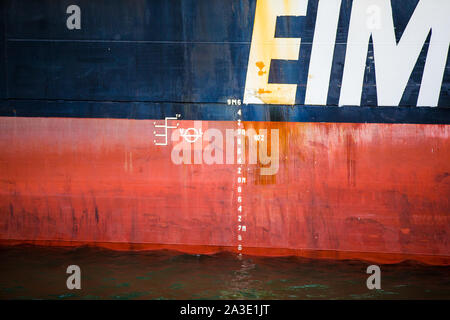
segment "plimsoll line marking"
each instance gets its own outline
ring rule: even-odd
[[[154,135],[157,137],[164,137],[164,143],[158,142],[155,139],[154,141],[155,145],[164,146],[168,145],[168,129],[175,129],[177,128],[179,124],[178,124],[175,126],[169,126],[168,123],[169,120],[179,120],[177,119],[181,116],[177,115],[176,117],[165,117],[164,123],[165,124],[161,125],[156,124],[156,120],[154,123],[154,127],[157,128],[164,128],[164,133],[156,133],[156,131],[154,131]]]

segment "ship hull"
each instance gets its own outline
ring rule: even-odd
[[[0,231],[1,244],[27,243],[64,246],[94,245],[123,250],[171,249],[191,253],[212,253],[224,250],[242,254],[274,256],[283,255],[340,259],[362,259],[386,264],[411,259],[431,264],[450,265],[450,60],[447,55],[450,41],[450,5],[448,0],[232,0],[80,0],[72,5],[56,0],[8,0],[0,2]],[[239,149],[239,134],[245,148]]]
[[[169,141],[167,146],[155,146],[152,129],[154,120],[50,118],[2,117],[0,121],[1,183],[0,211],[4,213],[0,226],[0,237],[4,243],[28,243],[62,245],[96,245],[119,249],[148,249],[167,248],[192,253],[211,253],[223,250],[238,252],[237,193],[237,164],[194,162],[194,150],[190,156],[193,164],[174,164],[170,156],[177,141]],[[243,122],[243,127],[257,131],[261,128],[278,130],[280,141],[278,172],[272,175],[261,175],[262,164],[243,163],[247,179],[242,192],[246,230],[241,253],[261,255],[293,255],[334,258],[355,258],[385,262],[413,259],[435,264],[448,264],[450,253],[447,241],[449,221],[450,164],[449,125],[268,122]],[[228,129],[237,130],[235,121],[201,121],[203,131],[214,128],[224,133]],[[180,126],[188,128],[194,126],[194,121],[180,120]],[[208,144],[203,141],[201,151]]]

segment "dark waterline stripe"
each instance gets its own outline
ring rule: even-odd
[[[139,120],[152,119],[162,119],[180,114],[182,119],[189,120],[222,121],[236,121],[238,106],[230,106],[226,104],[214,103],[149,102],[117,101],[30,100],[0,100],[0,116],[7,117],[50,117],[133,119]],[[304,106],[296,105],[292,106],[278,105],[241,105],[243,121],[319,122],[354,123],[399,123],[422,124],[450,124],[450,108],[414,107],[370,107]]]

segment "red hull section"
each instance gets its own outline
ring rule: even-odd
[[[171,160],[172,142],[167,146],[154,146],[153,120],[38,118],[2,118],[0,122],[0,238],[2,242],[62,245],[97,245],[118,249],[148,249],[167,248],[192,253],[212,253],[222,250],[237,251],[236,164],[174,164]],[[294,255],[340,259],[357,258],[382,263],[413,259],[428,263],[450,265],[450,246],[448,242],[450,227],[450,125],[245,122],[244,128],[279,129],[280,140],[279,169],[273,176],[262,176],[257,164],[244,165],[247,181],[244,188],[244,218],[247,229],[242,240],[244,254],[271,255]],[[235,129],[237,123],[224,121],[202,121],[202,128]],[[181,127],[193,127],[193,121],[180,121]]]

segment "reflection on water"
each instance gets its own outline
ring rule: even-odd
[[[7,299],[450,299],[450,268],[429,266],[411,262],[381,266],[381,290],[368,290],[366,286],[366,269],[369,263],[357,261],[339,261],[315,260],[292,257],[273,258],[237,256],[225,253],[213,255],[189,255],[166,251],[140,252],[123,252],[83,247],[75,249],[53,248],[30,246],[18,246],[14,247],[0,247],[0,299]],[[66,285],[66,268],[73,264],[81,266],[82,290],[67,290]]]
[[[251,272],[257,266],[249,259],[244,258],[241,256],[236,256],[236,258],[240,263],[239,269],[233,272],[234,276],[230,282],[229,291],[221,291],[221,298],[230,299],[241,298],[245,298],[246,291],[250,288],[257,291],[261,289],[258,281],[251,280]]]

